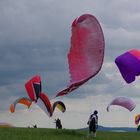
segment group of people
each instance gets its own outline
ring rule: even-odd
[[[90,116],[88,120],[87,125],[89,125],[89,132],[87,136],[88,137],[96,137],[96,132],[98,128],[98,112],[96,109]],[[55,119],[55,122],[54,122],[56,125],[56,129],[62,129],[62,127],[61,120],[59,118]],[[140,131],[140,125],[138,125],[137,130],[138,131]],[[37,128],[37,127],[36,123],[34,126],[33,124],[33,128]],[[31,128],[30,126],[29,128]]]
[[[94,114],[91,114],[87,123],[89,126],[89,132],[87,136],[88,137],[96,137],[96,131],[98,128],[98,111],[96,110],[92,113]],[[57,129],[62,129],[62,125],[60,120],[58,117],[56,120],[55,118],[56,128]]]
[[[37,127],[36,123],[35,125],[29,125],[28,128],[37,128]]]
[[[97,116],[98,112],[96,109],[93,113],[94,114],[91,114],[87,123],[89,126],[89,132],[87,136],[88,137],[96,137],[96,131],[98,127],[98,114]],[[54,122],[56,125],[56,129],[62,129],[62,127],[61,120],[59,118],[55,119],[55,122]],[[35,125],[29,126],[27,127],[30,128],[37,128],[37,127],[36,123]]]

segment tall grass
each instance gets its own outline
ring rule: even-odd
[[[60,130],[50,129],[32,128],[0,128],[0,140],[90,140],[94,138],[88,138],[86,137],[88,132],[87,131],[73,130],[65,130],[67,129]],[[140,133],[138,132],[108,132],[102,131],[104,132],[99,131],[98,133],[97,131],[97,137],[94,139],[99,140],[140,140]]]

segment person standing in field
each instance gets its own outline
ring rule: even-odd
[[[137,127],[137,131],[140,131],[140,123]]]
[[[58,117],[56,120],[55,118],[56,128],[57,129],[62,129],[62,125],[60,119]]]
[[[98,128],[98,114],[97,116],[98,112],[96,109],[93,114],[91,114],[87,123],[89,126],[89,132],[88,137],[92,136],[90,137],[96,137],[96,131]]]

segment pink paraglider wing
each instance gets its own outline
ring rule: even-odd
[[[116,97],[116,98],[111,101],[111,103],[107,106],[107,110],[109,113],[109,107],[112,105],[116,105],[121,106],[129,110],[130,111],[132,111],[136,106],[137,105],[133,102],[134,101],[129,98],[125,97]]]
[[[72,24],[72,30],[71,43],[71,47],[68,56],[69,70],[71,78],[69,84],[68,88],[65,89],[59,92],[56,96],[61,96],[67,94],[72,91],[76,89],[87,81],[94,76],[99,72],[102,66],[104,55],[104,49],[105,45],[103,33],[100,25],[96,18],[93,15],[85,14],[74,20]]]

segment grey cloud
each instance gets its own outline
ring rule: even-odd
[[[45,42],[47,41],[54,42],[54,39],[60,43],[63,42],[68,38],[66,32],[68,28],[70,26],[65,20],[63,16],[58,17],[58,13],[57,10],[61,10],[57,7],[55,11],[55,4],[53,8],[50,3],[50,9],[48,5],[49,4],[44,1],[41,2],[35,1],[33,3],[28,1],[15,1],[17,0],[7,3],[6,2],[2,5],[0,15],[1,21],[0,27],[2,27],[1,34],[0,32],[1,38],[1,42],[9,44],[14,43],[23,43],[28,42],[26,43],[39,42]]]
[[[130,49],[135,48],[139,49],[139,37],[140,31],[139,33],[140,13],[139,6],[140,2],[137,0],[134,2],[122,1],[111,1],[105,0],[103,1],[104,7],[102,8],[100,7],[98,13],[99,11],[100,15],[99,18],[102,24],[103,29],[105,37],[106,45],[106,57],[107,61],[110,61],[113,57],[113,60],[120,54]],[[97,3],[101,5],[100,1],[99,3],[98,1]],[[106,4],[107,2],[107,6]]]

